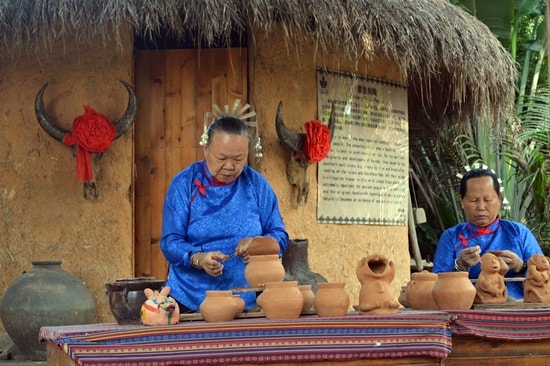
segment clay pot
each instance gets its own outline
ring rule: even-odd
[[[245,308],[246,303],[245,302],[241,297],[240,295],[235,295],[234,293],[233,297],[237,307],[237,314],[239,314],[243,312]]]
[[[257,299],[257,303],[261,307],[265,314],[267,319],[295,319],[299,317],[303,307],[304,301],[301,291],[298,288],[298,281],[287,281],[285,282],[267,282],[263,291]]]
[[[312,289],[312,285],[298,285],[298,287],[301,292],[304,299],[304,303],[302,308],[302,312],[304,312],[312,310],[314,304],[315,296],[315,295]]]
[[[317,292],[315,297],[314,304],[317,314],[322,317],[326,317],[343,316],[347,314],[350,302],[349,297],[344,288],[344,283],[324,282],[326,283],[317,283]]]
[[[164,285],[165,281],[157,279],[153,277],[140,277],[136,278],[132,278],[118,279],[114,282],[105,283],[111,312],[118,324],[141,324],[140,309],[147,299],[144,291],[147,287],[154,291],[160,291]]]
[[[270,237],[254,237],[249,245],[248,249],[248,253],[250,256],[257,255],[278,255],[280,251],[280,247],[278,242],[274,238]]]
[[[246,267],[244,274],[247,281],[252,288],[257,288],[268,282],[279,282],[283,281],[285,271],[280,258],[277,254],[273,255],[251,255],[249,258],[249,262]]]
[[[468,277],[468,272],[443,272],[438,274],[438,278],[432,290],[432,295],[435,302],[440,310],[469,310],[473,303],[476,293],[476,289]]]
[[[0,308],[1,319],[5,329],[11,339],[17,347],[22,358],[39,361],[47,359],[46,344],[39,343],[38,336],[41,326],[48,326],[90,324],[94,322],[95,312],[95,305],[90,291],[81,280],[61,268],[61,261],[33,261],[31,270],[25,272],[10,285],[4,294]]]
[[[436,310],[438,307],[432,295],[432,291],[438,279],[438,275],[434,273],[425,271],[411,274],[411,279],[405,290],[404,296],[407,302],[406,306],[418,310]]]
[[[393,261],[383,255],[377,254],[373,254],[361,259],[356,268],[356,275],[361,284],[358,309],[361,314],[370,314],[374,315],[381,314],[391,314],[396,313],[400,304],[392,293],[391,284],[395,276],[395,267]]]
[[[208,322],[224,322],[233,320],[236,315],[241,312],[240,309],[240,305],[233,296],[232,291],[223,291],[213,290],[205,292],[205,298],[199,308],[201,314],[204,320]]]

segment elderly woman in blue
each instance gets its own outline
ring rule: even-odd
[[[196,162],[184,169],[174,177],[167,192],[163,210],[161,249],[169,264],[169,271],[166,285],[171,288],[170,295],[179,303],[181,312],[198,311],[207,290],[226,290],[249,287],[243,273],[249,259],[248,248],[251,238],[261,236],[272,237],[279,243],[281,256],[287,247],[289,239],[280,213],[276,195],[267,181],[261,174],[247,165],[250,134],[248,126],[241,120],[234,117],[222,116],[215,120],[207,129],[207,140],[204,148],[205,160]],[[245,300],[247,310],[256,306],[255,292],[242,292],[241,297]]]
[[[435,251],[433,272],[469,271],[469,277],[473,279],[478,278],[480,271],[480,257],[488,251],[500,251],[499,256],[503,258],[510,269],[504,277],[525,277],[528,259],[535,254],[542,254],[541,247],[529,229],[521,223],[500,219],[498,215],[502,199],[498,179],[492,171],[485,169],[474,169],[467,172],[462,179],[460,189],[461,202],[467,221],[446,230],[442,235]],[[522,282],[507,282],[508,296],[517,299],[523,299],[523,287]]]

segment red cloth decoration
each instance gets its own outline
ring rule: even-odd
[[[321,161],[329,154],[331,146],[330,131],[328,127],[318,120],[312,120],[305,124],[306,133],[305,152],[309,163],[315,163]]]
[[[64,138],[63,143],[69,146],[77,145],[77,154],[76,175],[79,180],[88,181],[93,180],[93,172],[91,163],[90,152],[105,152],[116,138],[116,128],[112,122],[89,106],[84,106],[85,113],[78,117],[73,122],[73,126],[72,131],[67,132]]]

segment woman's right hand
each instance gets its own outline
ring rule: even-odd
[[[462,250],[459,255],[458,259],[458,263],[461,267],[466,268],[471,267],[479,263],[480,259],[480,255],[481,251],[479,246],[472,246],[474,247],[469,247]]]
[[[227,255],[218,251],[214,251],[212,252],[202,253],[202,252],[195,254],[199,257],[197,258],[198,262],[198,267],[203,269],[205,272],[214,277],[222,276],[224,266],[221,262],[226,259]]]

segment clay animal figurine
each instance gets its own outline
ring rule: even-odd
[[[543,303],[550,302],[550,263],[547,257],[541,254],[536,254],[528,259],[528,273],[524,283],[524,303]]]
[[[359,313],[364,315],[391,314],[396,313],[398,309],[401,305],[392,293],[391,284],[395,276],[395,269],[393,261],[382,255],[378,254],[373,254],[361,259],[356,269],[356,275],[361,284],[358,309]]]
[[[505,284],[503,275],[501,273],[501,262],[498,256],[491,253],[486,253],[481,258],[481,271],[476,284],[476,294],[474,300],[474,304],[501,304],[507,302],[507,288]]]
[[[172,297],[168,296],[170,291],[170,287],[163,287],[160,292],[158,291],[154,291],[149,288],[144,289],[147,299],[142,306],[140,315],[142,325],[168,325],[177,324],[179,321],[180,312],[178,304]]]

